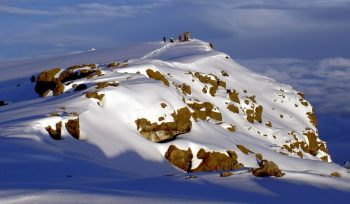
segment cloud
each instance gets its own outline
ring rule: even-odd
[[[147,13],[154,9],[159,7],[169,1],[154,0],[147,3],[133,4],[104,4],[95,2],[79,4],[68,6],[63,5],[56,8],[46,10],[32,9],[18,7],[8,6],[0,6],[0,13],[14,14],[23,15],[57,15],[57,16],[61,15],[84,16],[94,16],[117,17],[132,17],[138,14]]]
[[[51,15],[52,13],[48,11],[44,10],[32,9],[23,8],[8,6],[0,5],[0,13],[14,14],[27,15]]]
[[[350,59],[348,59],[339,57],[337,58],[330,58],[322,60],[319,62],[319,66],[323,68],[332,67],[350,67]]]
[[[130,5],[126,4],[122,5],[113,5],[97,3],[93,3],[79,4],[75,6],[71,7],[60,7],[58,13],[69,15],[75,15],[98,16],[121,17],[132,17],[138,14],[142,13],[146,13],[162,5],[162,3],[156,2],[150,2],[152,3],[144,4]]]
[[[265,59],[243,60],[237,60],[242,64],[251,69],[257,72],[275,79],[282,83],[289,84],[299,91],[305,92],[306,97],[316,108],[318,113],[324,114],[333,113],[343,115],[350,115],[350,107],[348,104],[350,100],[350,95],[346,94],[350,89],[350,58],[341,58],[330,58],[319,60],[280,59]]]

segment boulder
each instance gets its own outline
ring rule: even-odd
[[[75,139],[79,139],[80,137],[80,129],[79,118],[75,119],[68,120],[68,121],[65,125],[66,128],[70,135],[74,137]]]
[[[273,161],[263,160],[259,163],[259,166],[261,167],[253,169],[252,174],[257,177],[266,177],[270,176],[281,177],[284,175],[285,175]]]
[[[57,140],[61,140],[61,133],[62,123],[61,121],[57,123],[56,124],[56,130],[55,130],[50,126],[48,126],[45,128],[48,132],[52,139]]]
[[[222,153],[213,151],[214,152],[207,152],[203,149],[200,149],[198,153],[197,152],[197,157],[198,159],[202,159],[202,161],[198,167],[192,170],[194,172],[201,172],[214,171],[221,170],[225,171],[230,170],[235,170],[240,169],[244,166],[243,165],[238,163],[237,159],[237,155],[231,151],[229,153],[230,156],[227,155]]]
[[[189,172],[191,168],[191,163],[193,156],[191,149],[189,147],[187,150],[183,150],[179,149],[174,145],[170,145],[167,151],[164,156],[168,161],[177,167],[187,172]]]

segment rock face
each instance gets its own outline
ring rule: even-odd
[[[260,167],[255,169],[253,169],[252,174],[257,177],[264,177],[271,176],[280,177],[284,175],[279,168],[274,162],[266,160],[262,160],[259,164]]]
[[[144,137],[149,140],[153,142],[165,142],[173,139],[178,135],[186,133],[190,131],[192,127],[191,117],[191,113],[187,107],[184,107],[173,113],[172,116],[175,120],[172,122],[162,122],[161,124],[153,123],[144,118],[138,119],[135,122],[137,126],[137,128],[142,135]]]
[[[201,148],[197,154],[197,159],[202,159],[202,161],[198,167],[194,169],[193,168],[193,172],[204,172],[208,171],[225,170],[235,170],[239,169],[243,167],[243,165],[238,163],[237,159],[237,155],[232,151],[227,152],[230,156],[227,155],[222,153],[213,151],[214,152],[205,152],[205,150]]]
[[[188,150],[183,150],[179,149],[174,145],[170,145],[166,153],[165,154],[165,158],[171,163],[177,167],[187,172],[189,172],[191,169],[191,161],[193,157],[192,151],[189,147]]]

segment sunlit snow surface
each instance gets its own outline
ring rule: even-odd
[[[251,202],[255,203],[294,202],[324,203],[350,200],[350,176],[349,171],[336,164],[322,162],[319,158],[326,154],[321,152],[315,157],[306,153],[303,160],[293,153],[286,156],[279,152],[285,153],[281,146],[291,140],[292,136],[287,134],[294,130],[298,139],[307,142],[307,138],[302,134],[305,128],[313,128],[306,114],[312,110],[311,105],[305,106],[301,105],[296,90],[287,85],[280,84],[269,78],[254,73],[238,64],[225,54],[211,49],[206,42],[195,40],[185,43],[164,44],[159,42],[142,44],[134,46],[89,52],[55,58],[0,64],[0,98],[9,104],[0,108],[0,203],[65,203],[168,202]],[[234,172],[234,176],[221,178],[218,172],[196,174],[197,178],[186,179],[189,175],[170,164],[163,156],[171,143],[182,149],[191,148],[194,154],[193,168],[201,162],[195,157],[199,149],[224,152],[229,149],[237,153],[239,161],[249,168],[258,166],[254,154],[244,155],[235,145],[240,144],[276,163],[286,175],[280,178],[257,178],[248,173],[246,169]],[[212,120],[192,122],[193,126],[190,132],[179,136],[173,141],[159,144],[146,140],[137,130],[135,120],[143,117],[155,123],[160,116],[164,116],[166,121],[172,121],[171,113],[196,100],[212,103],[223,116],[222,122]],[[59,96],[38,97],[34,90],[35,83],[30,83],[30,77],[50,68],[57,67],[66,68],[74,64],[96,63],[103,71],[104,76],[76,80],[75,84],[87,84],[88,90],[73,92],[72,84],[65,87],[65,93]],[[250,107],[243,102],[249,96],[255,96],[256,104],[264,106],[262,123],[251,123],[246,120],[245,114],[241,109],[239,114],[230,112],[226,107],[230,102],[225,89],[236,89],[239,94],[242,110]],[[74,118],[69,112],[79,112],[82,140],[76,140],[63,128],[63,140],[58,141],[50,138],[44,127]],[[189,73],[198,72],[205,75],[213,74],[226,82],[227,87],[218,89],[214,97],[201,91],[205,85]],[[117,87],[108,87],[98,92],[105,94],[104,100],[98,105],[96,99],[87,99],[83,92],[95,89],[96,82],[116,81],[121,84]],[[170,87],[165,86],[162,82],[151,79],[146,74],[147,69],[162,72],[170,82]],[[111,70],[106,66],[109,62],[128,60],[128,66]],[[192,95],[184,95],[175,85],[188,84],[192,90]],[[237,131],[233,133],[226,129],[230,125],[236,125]],[[329,176],[333,171],[341,174],[340,178]],[[59,112],[61,116],[49,117],[51,112]],[[273,124],[271,128],[264,125],[268,120]],[[162,108],[160,103],[166,103],[168,107]],[[226,72],[230,76],[223,76],[222,71]]]

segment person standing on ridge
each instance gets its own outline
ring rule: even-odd
[[[178,37],[179,42],[182,42],[182,36],[181,33]]]
[[[166,37],[164,35],[163,40],[163,42],[166,43]]]
[[[185,41],[189,41],[191,33],[189,32],[184,32]]]

